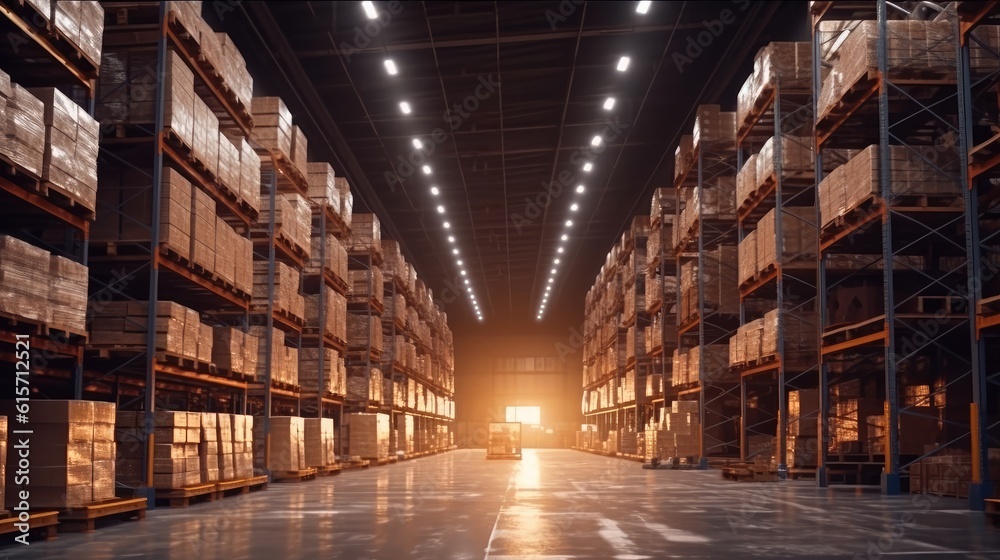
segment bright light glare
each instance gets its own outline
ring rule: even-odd
[[[454,236],[449,236],[448,239],[449,242],[454,243],[455,243],[455,239]]]
[[[445,229],[449,229],[451,227],[449,222],[445,221],[447,222],[444,222],[443,226]]]
[[[445,211],[445,210],[444,206],[439,205],[438,207],[437,205],[437,212],[440,213],[444,213]]]
[[[612,110],[615,104],[615,98],[611,97],[608,97],[605,101],[602,107],[606,110]]]
[[[593,168],[593,164],[589,162],[583,166],[583,171],[586,172],[591,172]]]
[[[630,58],[624,55],[619,61],[616,68],[618,71],[622,72],[626,71],[628,67],[630,62]]]
[[[595,147],[599,146],[602,142],[602,140],[601,136],[597,135],[596,135],[592,138],[591,143],[591,145]]]
[[[401,110],[403,114],[410,114],[411,112],[411,108],[408,102],[404,101],[399,104]]]
[[[639,2],[636,8],[636,12],[642,14],[646,14],[650,8],[651,2],[650,0],[644,0]]]
[[[456,248],[452,251],[454,255],[458,255],[459,254],[459,250]]]
[[[574,212],[578,210],[579,206],[575,203],[571,205],[570,210]]]
[[[564,249],[561,247],[560,247],[557,249],[557,253],[561,253],[560,254],[564,252]]]
[[[396,65],[392,59],[387,59],[384,61],[384,65],[388,74],[391,75],[396,75],[398,72]]]
[[[467,274],[465,270],[461,270],[460,273],[462,276],[466,276]]]
[[[427,175],[431,174],[432,171],[430,166],[426,165],[425,164],[422,168],[423,173]]]
[[[430,190],[431,194],[436,196],[439,195],[440,191],[439,190],[436,186],[432,186]]]
[[[561,240],[563,241],[567,241],[568,239],[568,235],[565,234],[561,236]]]
[[[571,227],[573,224],[574,223],[570,220],[567,220],[565,223],[566,227]]]
[[[578,185],[576,188],[576,192],[577,194],[581,194],[584,193],[585,189],[584,185]]]
[[[415,149],[419,150],[423,148],[423,144],[421,140],[415,137],[412,141],[412,145],[413,145]]]
[[[374,6],[373,2],[369,1],[364,1],[361,3],[364,11],[368,19],[375,19],[379,16]]]

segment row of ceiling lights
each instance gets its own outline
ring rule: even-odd
[[[572,219],[567,219],[564,223],[564,230],[560,237],[561,242],[557,248],[553,263],[537,313],[536,320],[542,320],[555,282],[558,267],[562,261],[561,255],[565,252],[565,242],[569,240],[568,230],[573,227],[574,223]],[[618,72],[626,72],[630,64],[630,57],[622,56],[615,67]],[[651,1],[640,1],[636,7],[636,12],[640,14],[646,14],[651,6]],[[610,111],[614,108],[616,101],[614,97],[607,97],[602,106],[605,111]],[[603,142],[603,137],[599,134],[593,137],[590,143],[592,147],[599,147]],[[587,173],[593,172],[593,163],[588,161],[584,163],[582,170]],[[579,210],[579,203],[574,200],[569,207],[570,215]],[[581,184],[576,187],[575,191],[578,196],[583,194],[587,188]]]
[[[462,282],[479,321],[483,321],[482,311],[470,282],[464,262],[461,258],[461,253],[457,245],[457,238],[449,231],[446,239],[452,247],[451,252],[455,258]],[[362,7],[368,19],[377,19],[378,13],[372,1],[363,1]],[[398,76],[399,70],[394,60],[386,58],[383,63],[388,76]],[[446,216],[446,207],[439,203],[436,207],[437,213],[441,216],[443,228],[447,230],[451,229],[451,225]],[[412,114],[412,106],[405,100],[398,103],[402,114],[407,115]],[[416,150],[423,150],[423,142],[418,138],[414,138],[411,143]],[[441,195],[441,190],[436,186],[430,186],[430,193],[435,199]],[[422,173],[429,176],[433,171],[430,165],[424,164],[421,169]]]

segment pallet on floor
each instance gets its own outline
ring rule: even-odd
[[[170,507],[188,507],[193,503],[204,501],[214,501],[217,497],[216,493],[217,483],[205,483],[178,488],[166,489],[156,489],[156,499],[158,502],[163,501],[167,502]]]
[[[244,494],[257,490],[262,490],[267,488],[268,481],[266,476],[262,475],[252,477],[219,482],[215,483],[216,498],[220,498],[233,495]]]
[[[330,476],[340,474],[342,467],[340,464],[333,464],[320,467],[315,467],[317,472],[317,476]]]
[[[29,533],[40,534],[44,540],[50,540],[56,537],[59,513],[55,511],[32,513],[28,517]],[[22,533],[18,526],[21,523],[19,517],[15,515],[0,519],[0,535],[8,535],[14,533]]]
[[[370,462],[367,460],[353,460],[349,461],[340,463],[342,470],[365,469],[370,467]]]
[[[279,482],[303,482],[303,481],[315,479],[317,474],[317,469],[313,468],[307,468],[307,469],[292,471],[272,471],[271,480],[276,483]]]
[[[117,498],[110,500],[86,505],[59,512],[58,517],[60,528],[63,532],[93,532],[100,521],[138,519],[144,519],[147,507],[147,498]]]

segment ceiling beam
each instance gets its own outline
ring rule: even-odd
[[[533,42],[554,41],[589,37],[617,35],[633,35],[666,32],[676,29],[703,29],[704,25],[700,23],[684,23],[610,28],[601,28],[575,32],[550,32],[510,35],[497,37],[489,36],[438,41],[424,41],[373,46],[352,50],[352,56],[357,54],[395,52],[418,50],[427,50],[433,47],[440,49],[480,46],[491,46],[497,43],[502,45]],[[298,55],[303,58],[322,57],[338,54],[333,49],[299,50]]]

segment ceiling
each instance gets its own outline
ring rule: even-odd
[[[755,51],[771,40],[808,40],[807,2],[654,2],[647,15],[637,14],[634,2],[564,2],[374,2],[380,19],[368,20],[360,2],[248,2],[206,11],[207,17],[234,37],[255,77],[255,94],[282,96],[308,135],[311,160],[327,160],[352,183],[357,208],[373,211],[382,219],[383,235],[405,243],[405,255],[443,303],[453,328],[525,333],[579,326],[583,313],[583,299],[610,248],[635,215],[647,214],[652,189],[671,185],[674,148],[680,135],[690,131],[696,104],[717,102],[732,111],[739,87],[750,72]],[[485,319],[479,324],[469,299],[448,288],[462,283],[447,235],[453,234]],[[568,235],[544,320],[534,320],[563,232]],[[632,59],[626,72],[615,71],[621,55]],[[382,62],[392,58],[399,73],[390,77]],[[606,142],[593,150],[590,139],[602,133]],[[617,100],[611,111],[601,108],[609,95]],[[398,103],[408,101],[413,112],[404,116]],[[593,161],[593,172],[582,172],[583,160]],[[423,150],[414,148],[413,138],[422,138]],[[587,188],[581,196],[573,191],[579,183]],[[431,176],[418,168],[430,164]],[[701,53],[691,44],[702,40]]]

